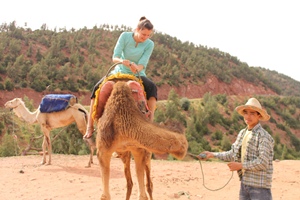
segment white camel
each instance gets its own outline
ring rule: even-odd
[[[44,137],[42,146],[43,152],[43,158],[41,164],[46,164],[46,149],[48,149],[48,153],[49,157],[47,165],[50,165],[51,163],[52,146],[50,137],[50,133],[52,129],[63,127],[69,125],[74,122],[76,122],[78,128],[82,135],[84,135],[86,130],[87,124],[87,120],[88,112],[81,104],[77,103],[71,106],[67,109],[62,111],[49,113],[41,113],[39,107],[35,112],[30,112],[21,98],[16,98],[12,100],[5,103],[5,108],[11,108],[18,117],[31,124],[37,123],[40,124]],[[87,167],[90,167],[93,162],[93,157],[95,146],[89,142],[88,144],[90,147],[90,158]]]

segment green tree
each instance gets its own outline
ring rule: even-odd
[[[210,124],[214,126],[215,124],[220,122],[221,120],[221,115],[219,113],[217,101],[215,99],[210,93],[206,93],[203,98],[204,110],[204,111],[208,116],[208,120]]]
[[[14,87],[14,85],[11,81],[10,79],[6,79],[5,82],[5,89],[9,91],[13,91]]]
[[[19,150],[17,146],[16,142],[13,135],[9,134],[5,134],[2,139],[2,141],[0,147],[0,157],[17,156],[19,154]]]
[[[43,56],[40,51],[40,47],[39,49],[38,47],[37,52],[35,57],[37,61],[41,61],[43,58]]]
[[[225,137],[222,137],[221,146],[222,150],[227,151],[231,149],[231,145],[232,145],[228,137],[227,136],[223,136]]]
[[[172,89],[169,94],[167,103],[166,104],[166,115],[169,119],[173,119],[179,122],[181,122],[185,124],[185,118],[181,111],[181,105],[180,100],[178,94],[174,91],[176,90]]]
[[[41,68],[40,65],[36,64],[31,69],[29,73],[29,79],[31,88],[32,88],[36,91],[40,92],[46,89],[47,86],[50,85],[49,80],[45,77],[44,73]]]
[[[187,98],[185,97],[180,99],[181,107],[184,111],[188,111],[190,106],[190,100]]]
[[[14,39],[13,38],[10,42],[9,47],[11,53],[15,56],[21,55],[20,54],[22,48],[21,43],[21,41]]]

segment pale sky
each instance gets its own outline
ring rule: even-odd
[[[1,2],[0,17],[0,23],[10,23],[16,20],[17,26],[23,26],[27,21],[27,26],[34,30],[39,29],[43,24],[47,24],[48,28],[52,30],[55,28],[78,29],[86,27],[89,28],[103,24],[116,25],[124,25],[135,28],[141,16],[146,16],[153,24],[155,29],[160,32],[165,33],[182,41],[183,42],[187,41],[192,42],[196,45],[206,46],[210,48],[216,48],[231,55],[236,57],[241,61],[246,63],[250,66],[258,66],[284,74],[300,82],[299,64],[300,30],[299,26],[300,18],[299,5],[298,0],[196,0],[155,0],[151,1],[131,0],[87,0],[83,1],[75,0],[71,1],[67,0],[10,0]]]

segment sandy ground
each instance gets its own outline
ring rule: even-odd
[[[101,191],[101,179],[98,161],[94,155],[94,163],[91,168],[85,168],[88,161],[88,156],[60,155],[53,155],[52,160],[52,165],[45,166],[39,164],[41,160],[41,156],[24,156],[0,158],[0,200],[71,200],[100,199]],[[231,200],[238,199],[239,185],[238,177],[235,172],[229,183],[222,189],[215,191],[210,191],[204,187],[200,164],[198,161],[176,161],[152,160],[152,177],[154,188],[153,198],[157,200],[173,199],[192,200]],[[274,162],[274,167],[273,186],[272,191],[274,200],[289,200],[300,199],[300,161],[291,161],[286,161]],[[232,174],[227,167],[225,162],[202,162],[205,186],[210,189],[217,189],[223,187],[230,178]],[[112,158],[111,167],[111,176],[110,183],[111,195],[113,200],[125,199],[126,188],[126,184],[121,160],[117,158]],[[131,199],[138,199],[137,182],[134,170],[134,162],[131,162],[131,166],[134,184]]]

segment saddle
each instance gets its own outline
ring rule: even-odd
[[[65,110],[76,103],[77,103],[77,97],[71,94],[48,94],[43,97],[42,100],[40,104],[40,112],[43,113],[47,113],[56,112],[60,111]]]
[[[102,116],[105,105],[112,91],[114,84],[119,81],[123,81],[127,82],[128,86],[131,88],[133,97],[135,100],[140,111],[144,114],[147,119],[149,119],[150,113],[147,103],[146,99],[146,95],[143,84],[142,85],[142,80],[132,75],[126,74],[116,73],[118,74],[111,75],[106,78],[99,86],[95,93],[95,101],[94,101],[92,117],[95,120],[97,120]]]

